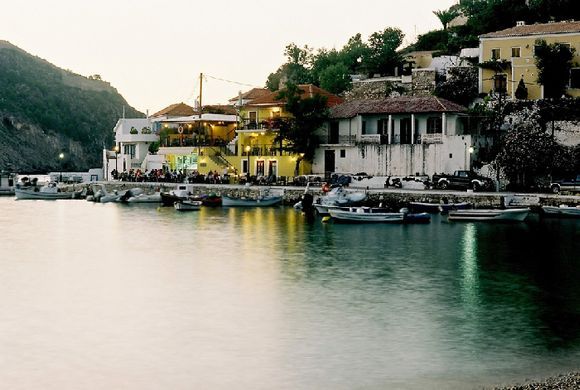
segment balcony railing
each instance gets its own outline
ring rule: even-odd
[[[388,142],[388,138],[386,135],[378,134],[364,134],[360,135],[360,142],[366,143],[379,144],[387,144]]]
[[[244,130],[275,130],[279,129],[281,124],[284,120],[288,120],[288,118],[276,118],[262,119],[254,120],[246,118],[242,118],[240,121],[240,125],[239,129]]]
[[[320,137],[320,143],[322,144],[335,145],[352,145],[354,144],[356,140],[356,136],[354,135],[339,135],[337,140],[335,137],[334,139],[327,135],[324,135]]]
[[[279,145],[269,144],[260,144],[258,145],[253,145],[249,152],[244,149],[242,152],[242,156],[287,156],[292,154],[284,150],[280,150]]]
[[[426,144],[443,143],[443,135],[440,133],[435,133],[431,134],[422,134],[421,137],[421,143]]]

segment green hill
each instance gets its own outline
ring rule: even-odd
[[[42,59],[32,55],[5,41],[0,41],[0,169],[21,172],[44,172],[61,169],[61,163],[57,156],[62,152],[66,156],[62,164],[64,170],[84,170],[101,166],[102,152],[104,147],[111,148],[114,142],[112,130],[116,122],[122,115],[124,106],[127,117],[143,117],[144,115],[131,107],[119,93],[108,83],[98,79],[84,77],[59,68]]]

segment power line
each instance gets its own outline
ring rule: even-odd
[[[204,74],[204,77],[207,77],[212,79],[229,83],[238,85],[245,86],[253,88],[262,88],[257,86],[249,84],[231,80],[226,79]]]

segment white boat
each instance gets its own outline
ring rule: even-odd
[[[347,206],[355,204],[362,201],[366,199],[366,193],[362,192],[350,192],[346,190],[341,186],[336,187],[331,189],[326,195],[319,198],[321,204],[325,205],[340,206]]]
[[[555,206],[542,206],[543,215],[547,217],[563,217],[580,218],[580,206],[573,206],[561,205],[557,207]]]
[[[330,216],[329,210],[331,209],[338,208],[341,206],[329,205],[328,205],[316,203],[314,206],[317,212],[320,216]]]
[[[68,199],[72,199],[74,194],[73,192],[64,192],[58,187],[56,182],[50,182],[41,187],[35,186],[20,187],[15,189],[15,193],[16,199],[32,199],[45,200]]]
[[[125,201],[128,203],[160,203],[162,202],[160,193],[158,192],[157,192],[153,194],[147,194],[143,193],[135,196],[130,197]]]
[[[520,208],[518,209],[479,209],[457,210],[453,210],[449,211],[448,218],[449,221],[524,221],[528,215],[530,210],[527,208]]]
[[[202,202],[200,201],[182,200],[184,201],[179,201],[174,203],[174,208],[179,211],[195,211],[199,210],[202,206]]]
[[[400,212],[391,212],[387,209],[382,208],[362,207],[336,207],[328,210],[332,218],[338,221],[353,222],[359,222],[402,223],[404,219],[404,213]]]
[[[284,198],[281,196],[261,196],[255,199],[249,198],[235,198],[223,195],[222,198],[222,206],[227,207],[261,207],[274,206],[280,204]]]

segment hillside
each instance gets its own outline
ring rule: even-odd
[[[127,117],[142,117],[143,114],[132,108],[118,92],[106,82],[81,76],[59,68],[42,59],[31,55],[6,41],[0,41],[0,169],[21,172],[44,172],[60,169],[61,163],[58,158],[59,153],[64,153],[63,170],[84,170],[100,166],[103,147],[111,148],[114,143],[112,129],[116,122],[122,115],[124,106]]]

